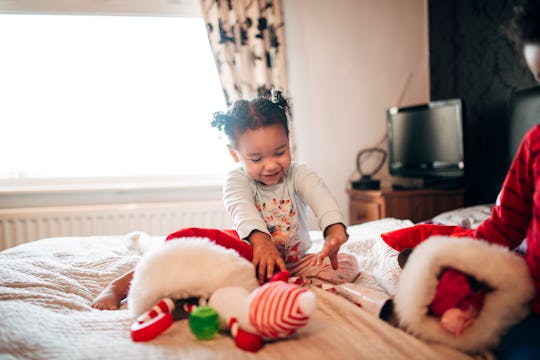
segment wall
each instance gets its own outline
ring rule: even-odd
[[[385,110],[391,106],[421,103],[429,100],[429,66],[427,28],[427,0],[283,0],[291,95],[293,100],[297,141],[298,159],[307,162],[320,173],[334,193],[343,211],[348,215],[347,185],[355,170],[356,153],[361,149],[381,145],[385,147]],[[108,202],[125,201],[147,201],[150,196],[155,200],[184,198],[187,192],[194,196],[188,189],[178,189],[172,194],[168,184],[156,192],[142,188],[115,189],[99,192],[91,190],[81,195],[85,203],[93,203],[106,198]],[[63,206],[82,199],[79,190],[76,195],[69,191],[53,193],[8,194],[0,200],[0,207],[38,206],[60,201]],[[39,10],[38,1],[26,0],[17,5],[28,5],[31,11]],[[386,167],[376,177],[390,183]],[[12,11],[8,2],[0,0],[0,11]],[[216,186],[209,190],[218,199],[221,193]],[[98,5],[95,1],[84,2],[91,8]],[[83,10],[77,7],[66,11],[76,13]],[[110,3],[114,6],[126,0],[116,0]],[[50,0],[54,3],[64,4],[60,1]]]
[[[483,203],[494,202],[507,170],[507,123],[506,119],[507,103],[512,91],[536,85],[515,47],[504,35],[501,27],[511,18],[514,0],[429,0],[429,27],[431,67],[431,98],[435,100],[454,97],[461,97],[464,104],[464,127],[466,182],[466,204],[471,205]]]
[[[312,165],[325,180],[334,193],[343,211],[348,214],[348,199],[345,189],[356,168],[356,154],[361,149],[382,144],[386,148],[385,110],[392,106],[416,104],[430,100],[427,7],[427,0],[332,0],[283,0],[290,89],[292,99],[297,143],[297,158]],[[383,178],[384,183],[390,183],[386,165],[376,178]]]

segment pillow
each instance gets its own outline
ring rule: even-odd
[[[453,236],[471,236],[472,231],[458,226],[454,226],[433,224],[418,224],[413,226],[392,231],[381,234],[381,237],[387,245],[400,252],[401,251],[407,248],[415,248],[420,243],[432,235]]]
[[[494,204],[485,204],[483,205],[479,205],[461,208],[441,213],[430,220],[429,223],[443,225],[457,225],[466,228],[476,228],[486,219],[491,215]]]

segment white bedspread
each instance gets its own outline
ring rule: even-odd
[[[246,353],[236,348],[230,336],[224,333],[209,341],[198,341],[191,334],[185,321],[178,321],[165,333],[149,343],[136,343],[131,340],[129,331],[131,323],[127,310],[103,311],[92,309],[90,305],[95,296],[115,277],[134,267],[144,250],[161,244],[163,237],[148,236],[143,234],[138,241],[132,240],[138,236],[77,237],[45,239],[22,245],[0,252],[0,358],[57,359],[108,359],[118,357],[129,359],[169,358],[224,359],[260,358],[305,359],[371,359],[389,358],[396,359],[465,359],[469,357],[448,347],[426,344],[387,324],[337,295],[316,288],[318,307],[308,325],[300,330],[293,338],[268,344],[257,354]],[[349,228],[351,238],[343,250],[356,255],[364,272],[372,272],[382,285],[390,291],[396,286],[395,266],[387,259],[395,255],[380,240],[379,233],[411,225],[408,221],[385,219]],[[316,247],[321,245],[320,233],[313,233]]]

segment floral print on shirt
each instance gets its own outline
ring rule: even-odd
[[[298,230],[296,212],[293,208],[291,199],[281,200],[273,197],[271,201],[256,204],[257,209],[261,214],[271,235],[275,245],[286,263],[293,263],[299,261],[299,252],[300,242],[297,231]]]

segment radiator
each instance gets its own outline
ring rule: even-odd
[[[229,215],[225,212],[222,201],[189,201],[191,202],[118,204],[75,206],[23,208],[17,209],[0,209],[0,250],[41,238],[65,236],[114,235],[120,235],[135,231],[143,231],[151,235],[166,235],[180,228],[189,226],[200,227],[229,228],[232,224]]]

